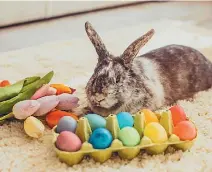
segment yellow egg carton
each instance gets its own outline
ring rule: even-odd
[[[59,150],[56,146],[56,139],[59,134],[55,132],[56,126],[52,129],[53,133],[53,142],[54,148],[59,159],[67,164],[71,166],[77,164],[81,162],[86,155],[92,158],[96,161],[102,163],[106,161],[111,157],[113,153],[117,152],[120,158],[130,160],[134,158],[139,154],[141,150],[146,150],[147,153],[152,154],[158,154],[162,153],[170,146],[185,151],[190,149],[193,145],[196,138],[192,140],[185,141],[181,141],[178,136],[172,133],[173,124],[172,123],[171,113],[168,109],[168,111],[164,111],[156,113],[160,124],[164,127],[167,133],[168,137],[168,141],[164,143],[157,144],[152,142],[150,138],[143,136],[143,132],[145,127],[145,118],[144,113],[140,111],[133,115],[134,121],[134,127],[140,134],[141,138],[140,142],[137,146],[131,147],[124,146],[118,138],[118,134],[120,129],[116,115],[109,115],[106,119],[106,127],[111,133],[113,137],[112,143],[110,147],[106,149],[94,149],[90,143],[88,143],[89,138],[92,133],[92,131],[87,118],[83,117],[79,119],[76,131],[76,135],[80,138],[83,143],[81,149],[76,152],[67,152]]]

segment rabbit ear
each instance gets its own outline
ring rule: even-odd
[[[99,57],[99,60],[101,60],[105,58],[109,57],[109,52],[107,51],[105,46],[102,41],[100,37],[89,22],[86,22],[85,25],[85,29],[88,36],[94,46]]]
[[[155,32],[154,29],[152,29],[145,34],[139,38],[129,45],[122,55],[121,57],[125,60],[124,61],[126,64],[131,63],[138,53],[141,48],[150,40],[154,33]]]

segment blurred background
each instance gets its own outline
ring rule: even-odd
[[[212,39],[209,39],[212,35],[212,2],[190,1],[183,2],[161,1],[79,1],[52,1],[50,0],[46,1],[0,1],[0,52],[10,51],[54,41],[67,40],[83,37],[85,37],[84,23],[89,20],[101,35],[110,35],[110,33],[116,32],[118,42],[123,35],[119,35],[119,31],[128,30],[125,34],[130,34],[134,32],[134,29],[139,29],[136,27],[141,27],[141,31],[139,34],[143,33],[142,27],[146,26],[145,32],[151,27],[154,28],[158,28],[158,32],[161,34],[166,34],[166,29],[172,27],[182,30],[191,29],[199,35],[209,36],[208,39],[198,41],[210,41],[212,44]],[[172,29],[173,33],[168,34],[175,34],[179,39],[183,39],[183,35],[176,35],[179,33]],[[172,40],[161,40],[162,44],[171,43]],[[110,43],[110,40],[105,38],[106,42]],[[178,43],[187,43],[182,41]],[[131,36],[133,40],[135,37]],[[136,36],[141,36],[137,34]]]

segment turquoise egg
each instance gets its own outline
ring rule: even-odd
[[[122,140],[123,145],[125,146],[129,146],[129,147],[138,145],[140,141],[140,139],[141,139],[139,134],[137,130],[135,128],[131,127],[126,127],[124,128],[119,131],[118,138],[121,142]]]
[[[88,114],[84,116],[88,119],[88,121],[92,130],[93,131],[98,128],[105,128],[106,126],[106,122],[105,118],[102,117],[102,116],[95,114]]]
[[[110,147],[111,144],[113,139],[111,134],[107,129],[103,128],[96,128],[98,129],[94,130],[89,139],[89,143],[92,144],[93,148],[96,149],[105,149],[109,147]]]
[[[134,123],[134,120],[131,114],[127,112],[121,112],[117,114],[117,119],[119,124],[119,128],[121,129],[125,127],[133,127]]]

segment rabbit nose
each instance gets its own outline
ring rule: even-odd
[[[93,102],[93,105],[97,107],[101,107],[100,106],[101,101],[97,101],[96,98]]]
[[[94,102],[95,107],[96,106],[100,106],[100,102]]]
[[[105,101],[105,98],[102,94],[96,93],[95,97],[93,101],[94,105],[96,106],[100,106],[100,104],[104,99]]]
[[[105,99],[105,96],[102,94],[96,93],[95,98],[96,101],[99,102],[100,102]]]

